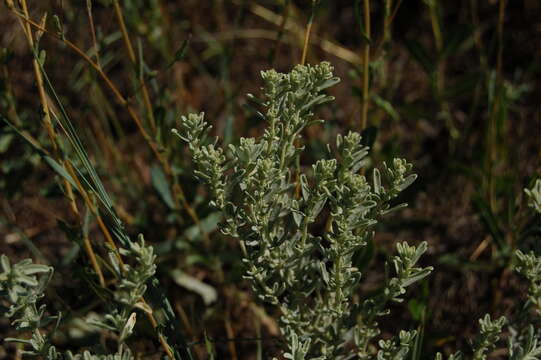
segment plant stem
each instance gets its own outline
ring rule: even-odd
[[[122,35],[126,48],[128,52],[129,59],[132,65],[137,65],[137,60],[133,48],[125,23],[121,7],[118,0],[113,1],[115,12],[116,17],[119,23]],[[157,130],[151,102],[149,94],[148,89],[144,80],[144,76],[141,72],[138,79],[139,80],[143,96],[144,103],[147,110],[148,121],[153,134],[155,134]]]
[[[367,121],[369,101],[369,75],[370,53],[371,30],[370,15],[370,0],[363,0],[363,13],[364,33],[365,37],[366,37],[362,55],[363,61],[362,88],[361,118],[360,127],[360,131],[364,130],[367,125]]]
[[[490,207],[493,212],[496,210],[495,187],[495,178],[494,169],[497,158],[497,119],[503,87],[502,67],[503,65],[503,31],[504,25],[506,0],[499,0],[499,8],[497,30],[497,48],[496,71],[496,89],[492,103],[490,115],[488,137],[489,135],[488,146],[489,157],[488,162],[488,194]]]
[[[443,48],[443,41],[440,24],[439,23],[437,11],[437,0],[434,1],[429,4],[430,13],[430,17],[432,30],[436,46],[437,52],[441,52]]]
[[[307,25],[305,33],[303,48],[300,64],[305,66],[308,50],[310,37],[313,21],[317,0],[312,0],[312,5],[311,12]]]
[[[43,123],[53,148],[53,155],[59,163],[65,167],[65,163],[61,158],[59,152],[59,147],[57,143],[57,135],[52,124],[50,114],[50,110],[48,105],[47,98],[41,71],[37,56],[34,56],[32,61],[43,115]],[[92,266],[98,277],[101,286],[105,286],[105,280],[101,269],[96,259],[95,253],[87,236],[85,236],[83,240],[85,250]],[[35,46],[32,32],[29,22],[24,22],[18,17],[32,54],[36,54],[38,50]],[[71,210],[75,214],[80,225],[81,218],[73,194],[71,186],[68,181],[64,179],[64,184]],[[29,14],[26,0],[20,2],[24,15],[28,18]]]
[[[357,66],[361,64],[361,57],[356,53],[336,43],[316,34],[311,34],[312,43],[318,45],[323,51],[354,65]],[[252,2],[248,9],[251,13],[279,27],[281,26],[283,20],[283,16],[272,11],[262,6]],[[285,30],[289,31],[294,37],[296,37],[305,31],[303,27],[293,21],[288,21],[284,26]],[[276,38],[269,36],[263,36],[264,38],[272,40]]]
[[[444,91],[446,82],[445,75],[446,64],[444,59],[442,57],[444,49],[444,41],[438,14],[438,0],[433,0],[428,3],[432,31],[436,47],[438,59],[437,58],[436,81],[436,89],[435,89],[437,101],[441,103],[442,112],[449,132],[452,139],[458,139],[459,133],[454,124],[451,116],[449,104],[444,98]]]
[[[386,28],[388,28],[392,23],[403,0],[398,0],[392,12],[388,18],[386,20]]]
[[[92,0],[86,0],[87,14],[87,15],[89,22],[92,41],[95,53],[96,61],[97,65],[101,67],[99,56],[99,47],[98,47],[96,38],[95,29],[92,13]]]
[[[43,113],[43,122],[53,147],[53,153],[57,154],[58,148],[56,138],[56,134],[52,125],[43,79],[37,59],[34,55],[32,61],[41,105],[41,109]],[[32,53],[36,53],[37,49],[35,49],[31,28],[29,24],[21,21],[20,23],[22,27],[29,46]],[[21,0],[22,9],[25,16],[28,17],[28,10],[26,0]]]

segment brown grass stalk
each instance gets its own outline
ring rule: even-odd
[[[370,7],[370,0],[363,0],[363,14],[364,34],[367,39],[363,48],[362,57],[363,61],[362,88],[361,114],[360,125],[360,131],[364,130],[367,125],[367,121],[369,102],[369,87],[370,73],[369,74],[370,57],[371,26]]]
[[[497,47],[496,70],[496,92],[495,92],[491,108],[489,121],[488,142],[488,150],[489,154],[487,170],[488,176],[488,196],[490,207],[493,212],[496,210],[495,183],[495,164],[497,160],[497,124],[498,108],[500,104],[501,95],[503,87],[503,78],[502,74],[503,58],[503,37],[505,14],[506,0],[499,0],[497,31]]]
[[[92,0],[86,0],[86,6],[88,21],[89,19],[90,30],[93,46],[94,48],[96,61],[97,65],[101,67],[99,56],[99,48],[97,44],[95,29],[94,22],[92,14]]]
[[[310,17],[307,24],[305,34],[303,46],[303,49],[300,64],[304,66],[306,62],[309,45],[311,32],[313,21],[316,0],[312,0],[312,8],[311,12]]]
[[[121,106],[125,107],[128,113],[136,125],[139,131],[149,146],[163,168],[166,175],[173,184],[172,189],[176,206],[181,204],[199,229],[206,244],[211,242],[203,228],[201,222],[196,213],[186,199],[181,186],[176,180],[169,163],[165,158],[155,142],[145,129],[137,113],[108,76],[95,61],[94,61],[82,50],[73,43],[57,34],[51,32],[27,17],[19,13],[13,9],[10,10],[19,18],[41,31],[56,38],[62,42],[90,65],[97,73],[111,91]]]
[[[123,14],[122,9],[118,0],[113,0],[114,5],[115,15],[119,23],[122,35],[128,54],[130,62],[134,65],[136,65],[137,61],[130,37],[126,27]],[[144,102],[147,112],[150,127],[153,133],[155,134],[157,130],[151,101],[147,86],[144,80],[144,75],[139,73],[139,80]]]
[[[61,159],[57,142],[57,135],[51,122],[50,111],[47,98],[40,66],[34,55],[32,62],[43,115],[42,121],[52,145],[53,149],[53,155],[59,163],[65,165],[65,162]],[[96,273],[99,279],[100,285],[105,286],[105,280],[101,269],[96,259],[96,255],[87,236],[83,240],[84,248],[92,267]],[[64,184],[71,209],[80,223],[81,219],[71,187],[68,181],[64,179]],[[29,23],[25,22],[18,18],[31,51],[34,53],[36,50],[32,30]],[[30,17],[26,0],[20,0],[23,13],[26,17]]]

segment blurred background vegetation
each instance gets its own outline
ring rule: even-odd
[[[342,82],[329,91],[337,100],[319,111],[326,123],[307,129],[303,137],[308,150],[300,161],[303,167],[324,156],[326,146],[339,132],[362,131],[375,164],[399,156],[413,162],[420,179],[402,197],[411,206],[378,225],[375,241],[356,260],[366,279],[359,296],[377,289],[384,274],[369,269],[380,267],[397,241],[429,242],[429,252],[423,263],[435,266],[435,271],[383,325],[383,329],[414,328],[424,331],[422,358],[466,347],[468,338],[477,331],[477,319],[487,312],[495,315],[512,315],[524,292],[524,284],[510,271],[513,249],[541,250],[533,240],[541,231],[541,219],[527,211],[522,190],[541,174],[541,85],[541,3],[536,0],[408,0],[232,1],[100,0],[74,1],[64,0],[22,1],[10,9],[8,0],[0,13],[0,69],[0,251],[14,260],[30,256],[57,269],[46,298],[50,308],[67,314],[56,339],[59,347],[82,348],[98,341],[106,343],[108,334],[93,332],[82,320],[87,313],[100,311],[99,283],[83,251],[91,243],[98,257],[105,255],[105,237],[89,199],[69,195],[68,186],[45,158],[63,161],[73,150],[59,126],[51,126],[47,119],[59,112],[58,103],[41,92],[29,38],[74,127],[129,233],[134,237],[141,232],[159,253],[159,277],[198,359],[205,359],[214,351],[218,359],[265,359],[276,353],[278,334],[275,311],[255,301],[242,277],[243,268],[237,243],[216,231],[221,216],[209,207],[206,190],[193,179],[191,162],[184,146],[169,134],[181,114],[204,111],[216,134],[227,144],[241,137],[260,135],[263,125],[247,100],[246,93],[259,94],[260,71],[271,68],[286,72],[300,62],[330,61]],[[158,345],[143,322],[130,342],[147,358],[157,358]],[[0,344],[0,360],[18,356],[14,345]],[[7,322],[0,320],[0,337],[10,332]],[[32,25],[23,19],[25,7]]]

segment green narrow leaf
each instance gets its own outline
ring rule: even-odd
[[[445,46],[442,52],[441,57],[443,59],[449,56],[456,54],[463,44],[471,37],[472,33],[472,29],[467,26],[459,26],[450,32],[450,36],[445,40]]]
[[[411,360],[420,360],[422,354],[422,350],[424,338],[424,320],[423,323],[419,325],[418,329],[417,330],[417,335],[415,338],[411,356]],[[423,312],[425,311],[423,308]],[[424,314],[422,317],[424,318]]]
[[[9,134],[5,134],[0,137],[0,154],[3,153],[5,153],[8,149],[11,143],[14,138],[14,134],[8,133]]]
[[[327,80],[322,83],[317,87],[317,91],[321,91],[333,86],[340,82],[340,78],[336,77],[334,77],[332,78]]]
[[[80,252],[81,247],[78,243],[74,243],[72,246],[61,259],[60,264],[61,267],[65,267],[70,266],[73,262],[78,256]]]
[[[379,169],[375,168],[373,171],[373,188],[375,193],[379,195],[380,194],[382,190],[381,181],[381,175]]]
[[[0,154],[6,152],[10,145],[14,137],[14,134],[7,133],[9,134],[5,134],[0,137]]]
[[[21,131],[13,124],[2,114],[0,112],[0,117],[14,132],[20,136],[26,141],[41,155],[46,153],[46,152],[39,144],[35,142]]]
[[[390,102],[382,98],[378,95],[374,93],[371,94],[372,99],[376,105],[386,112],[392,119],[396,121],[400,119],[400,115],[399,114],[394,108]]]
[[[75,189],[77,189],[77,186],[75,182],[71,176],[65,169],[62,165],[61,165],[55,160],[49,156],[47,155],[43,155],[42,157],[45,162],[58,174],[70,183],[71,186]]]
[[[479,73],[472,73],[474,74],[469,74],[457,80],[452,84],[448,85],[444,90],[442,95],[444,99],[450,99],[461,96],[470,96],[472,92],[476,87],[480,80],[482,79],[483,75]]]
[[[157,191],[164,202],[171,210],[175,210],[175,205],[169,184],[162,169],[157,166],[152,166],[151,173],[152,183],[154,187]]]
[[[203,219],[201,219],[199,225],[195,224],[190,227],[184,231],[183,235],[191,241],[195,241],[197,239],[201,239],[202,237],[200,226],[206,234],[209,234],[216,230],[222,218],[222,212],[213,212]]]
[[[359,25],[359,32],[364,41],[371,45],[371,40],[367,35],[365,27],[363,20],[363,16],[361,6],[360,7],[361,0],[356,0],[354,4],[354,11],[355,17]]]
[[[422,66],[426,73],[431,73],[435,70],[436,66],[435,61],[430,57],[428,52],[421,43],[413,39],[406,39],[405,44],[406,48],[416,61]]]
[[[320,271],[322,276],[322,278],[327,285],[329,284],[330,280],[329,274],[326,267],[325,263],[320,261],[319,264]]]
[[[216,354],[214,346],[207,334],[206,330],[204,333],[204,335],[205,347],[209,356],[210,360],[215,360],[216,358]]]
[[[10,262],[8,257],[6,255],[2,254],[1,256],[0,254],[0,264],[4,272],[10,272],[11,268]]]
[[[404,180],[398,187],[399,190],[402,191],[409,187],[417,178],[417,174],[409,174]]]
[[[142,46],[141,40],[139,37],[137,40],[137,63],[135,64],[137,77],[139,79],[143,79],[144,71],[144,62]]]
[[[173,269],[169,274],[176,284],[184,288],[194,292],[201,296],[205,305],[209,305],[213,303],[217,300],[218,294],[214,287],[199,280],[183,272],[179,269]]]
[[[170,64],[167,67],[167,69],[174,65],[177,62],[182,60],[186,55],[192,36],[191,32],[190,34],[189,32],[188,36],[183,42],[180,47],[175,53],[174,57]]]

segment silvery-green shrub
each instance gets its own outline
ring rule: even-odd
[[[303,149],[300,142],[302,129],[318,121],[313,112],[315,107],[333,99],[323,92],[339,81],[332,73],[332,66],[325,62],[315,66],[297,66],[287,75],[271,70],[262,72],[264,99],[251,98],[261,106],[260,116],[266,123],[266,129],[260,138],[241,138],[238,145],[231,145],[225,150],[209,139],[210,126],[205,122],[203,114],[191,114],[181,119],[179,129],[173,131],[188,143],[197,167],[196,176],[207,184],[212,196],[211,205],[223,212],[225,220],[221,229],[224,234],[239,239],[246,267],[246,278],[250,280],[255,294],[264,302],[277,306],[281,310],[280,325],[289,350],[284,357],[291,359],[344,359],[356,353],[361,359],[370,357],[368,346],[380,332],[377,321],[379,317],[388,314],[388,303],[401,301],[407,287],[427,276],[433,268],[415,265],[427,248],[426,243],[414,246],[403,243],[397,244],[397,254],[387,264],[387,276],[379,293],[356,303],[352,298],[358,289],[362,274],[353,264],[353,255],[364,248],[374,235],[374,225],[386,214],[404,205],[391,206],[391,202],[416,179],[416,175],[411,173],[412,165],[401,159],[395,159],[389,164],[383,163],[382,169],[366,170],[368,148],[361,143],[361,136],[354,132],[337,136],[333,151],[329,145],[329,158],[319,160],[307,171],[297,175],[294,166]],[[403,359],[406,355],[416,333],[401,331],[396,340],[380,342],[379,358]],[[329,223],[324,231],[315,230],[315,224],[327,218]],[[345,345],[349,342],[355,342],[354,351]],[[370,176],[360,174],[361,169]]]

